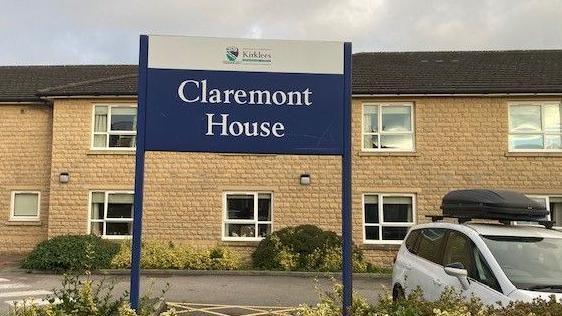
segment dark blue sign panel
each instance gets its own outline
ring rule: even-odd
[[[145,151],[239,153],[307,154],[312,155],[342,155],[342,246],[343,315],[350,315],[352,293],[351,160],[351,43],[206,38],[167,36],[141,36],[139,62],[137,141],[135,175],[135,189],[130,290],[131,306],[136,309],[139,305],[141,248]]]
[[[148,68],[147,78],[146,150],[236,153],[322,154],[342,155],[343,124],[343,75],[327,74],[302,74],[255,72],[205,71],[158,69]]]

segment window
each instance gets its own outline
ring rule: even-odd
[[[529,198],[538,202],[547,208],[550,212],[550,220],[553,221],[555,226],[560,227],[562,226],[562,196],[544,196],[528,195]],[[527,222],[521,222],[521,221],[517,223],[529,223]]]
[[[113,149],[133,149],[136,145],[136,130],[137,110],[134,105],[94,105],[93,124],[92,147],[96,149],[112,148]]]
[[[39,215],[40,209],[40,193],[33,191],[13,191],[11,198],[11,213],[10,220],[17,221],[38,221],[40,217]]]
[[[260,240],[271,232],[272,224],[272,193],[253,192],[249,193],[245,192],[231,192],[224,195],[224,212],[223,235],[223,240]]]
[[[385,103],[387,104],[367,104],[363,105],[362,133],[363,151],[414,151],[413,105],[411,104]]]
[[[455,231],[451,231],[448,238],[444,252],[443,265],[446,266],[453,263],[461,263],[468,273],[468,276],[473,277],[475,273],[473,264],[472,263],[471,249],[472,245],[471,241],[461,233]]]
[[[472,278],[481,283],[486,285],[495,290],[499,292],[503,292],[495,276],[481,253],[476,246],[473,245],[472,250],[473,250],[474,260],[476,274]]]
[[[89,221],[89,233],[107,238],[126,238],[132,235],[133,212],[134,212],[133,204],[134,196],[133,192],[91,192],[91,203]]]
[[[509,105],[509,151],[562,151],[562,128],[561,121],[562,110],[559,102],[543,102],[539,103],[521,103]]]
[[[407,238],[405,242],[406,247],[409,252],[415,254],[417,253],[417,251],[416,247],[419,236],[421,232],[421,230],[417,229],[419,230],[415,230],[411,231]]]
[[[441,255],[441,250],[444,245],[446,233],[446,229],[436,228],[427,228],[423,229],[418,239],[417,251],[417,255],[425,259],[440,265],[442,264]]]
[[[450,231],[444,252],[443,261],[443,265],[446,266],[453,263],[461,263],[467,271],[468,277],[489,287],[498,291],[501,291],[499,284],[481,253],[472,241],[468,237],[461,233],[456,231]]]
[[[413,194],[364,194],[363,199],[364,229],[364,243],[377,243],[400,244],[405,237],[410,227],[414,225],[415,211],[415,199]]]
[[[562,269],[562,239],[558,238],[528,237],[514,236],[488,236],[486,235],[481,237],[507,277],[517,288],[526,290],[541,287],[549,287],[562,284],[562,275],[560,272]]]

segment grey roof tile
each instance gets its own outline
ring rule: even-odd
[[[52,94],[60,93],[64,96],[66,92],[76,92],[80,94],[87,92],[98,92],[105,95],[106,91],[113,90],[114,94],[136,94],[136,81],[137,65],[66,65],[64,66],[0,66],[0,101],[35,101],[39,100],[39,95],[48,95],[52,89]],[[122,79],[110,79],[126,75],[133,76],[133,80],[126,82]],[[134,82],[134,87],[131,87],[131,82]],[[84,84],[90,81],[90,84]]]
[[[354,94],[459,94],[490,93],[562,93],[562,50],[529,50],[527,51],[471,51],[449,52],[410,52],[388,53],[359,53],[353,55],[353,70],[352,85]]]
[[[470,51],[448,52],[390,52],[358,53],[353,55],[353,68],[352,85],[354,94],[473,94],[502,93],[562,93],[562,50],[527,50],[525,51]],[[67,66],[0,66],[0,101],[37,101],[43,96],[104,95],[135,95],[137,86],[137,65],[69,65]]]

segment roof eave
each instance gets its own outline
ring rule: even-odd
[[[107,92],[99,93],[85,92],[83,93],[64,93],[48,94],[46,93],[37,95],[42,99],[57,99],[80,98],[137,98],[137,92]]]
[[[45,101],[40,98],[36,97],[1,97],[0,99],[0,103],[3,104],[40,104],[45,103],[43,102]]]
[[[490,96],[523,95],[527,96],[540,95],[562,95],[562,90],[559,86],[555,88],[537,89],[528,88],[514,89],[453,89],[402,89],[398,90],[388,89],[356,89],[352,92],[354,96],[364,95],[365,96],[381,95],[388,96],[466,96],[474,95],[483,96]]]

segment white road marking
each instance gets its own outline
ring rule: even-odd
[[[33,298],[33,296],[43,296],[53,294],[51,291],[41,290],[19,290],[17,289],[31,288],[32,286],[27,284],[14,282],[6,283],[11,281],[5,278],[0,278],[0,298],[16,298],[18,299],[3,301],[7,304],[14,306],[15,304],[22,305],[25,303],[27,305],[31,305],[40,306],[44,305],[49,304],[49,301],[44,298]],[[57,303],[61,302],[58,299],[56,302]]]
[[[40,290],[31,290],[27,291],[18,291],[10,292],[0,293],[0,298],[17,297],[26,297],[43,295],[47,295],[54,294],[50,291]]]
[[[28,299],[26,300],[19,300],[5,301],[5,303],[6,303],[13,306],[16,304],[20,306],[24,304],[25,303],[27,307],[32,305],[35,306],[41,306],[46,305],[51,303],[48,300],[44,299]],[[58,299],[55,299],[54,304],[58,304],[62,301]]]
[[[4,284],[0,284],[0,290],[12,289],[16,289],[27,288],[32,287],[29,285],[18,283],[2,283]]]

